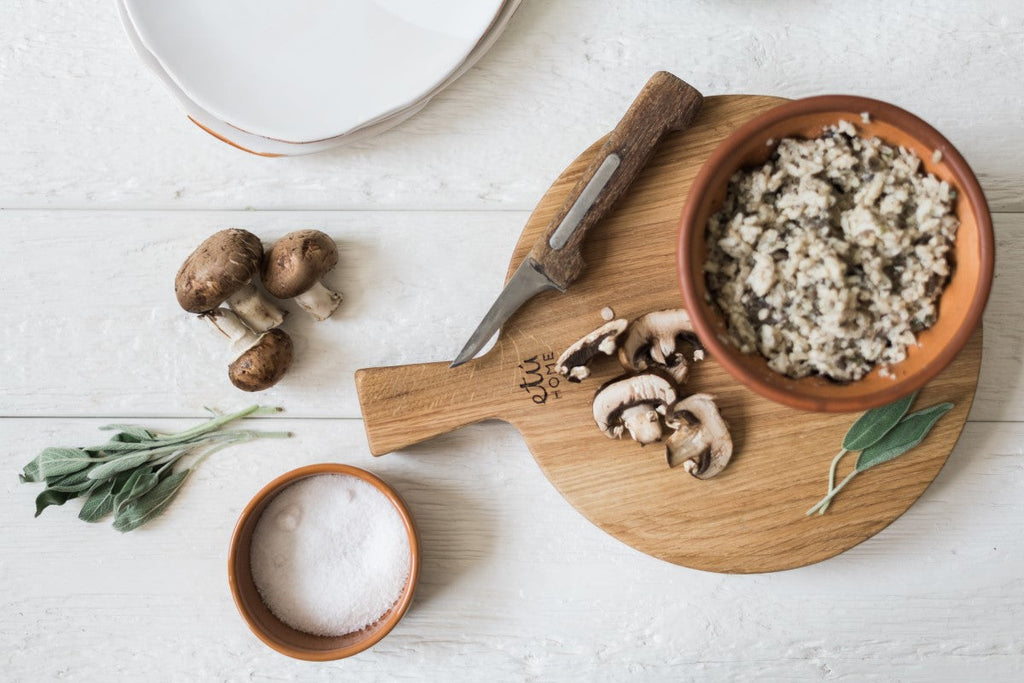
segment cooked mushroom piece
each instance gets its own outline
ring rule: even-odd
[[[651,312],[633,320],[619,349],[619,359],[623,366],[630,371],[642,371],[652,368],[663,368],[681,385],[688,378],[690,362],[703,359],[703,347],[696,335],[687,311],[683,309],[668,309]]]
[[[265,390],[278,382],[290,366],[293,355],[293,344],[291,338],[281,329],[273,329],[259,336],[252,345],[243,352],[229,365],[228,372],[230,381],[238,388],[244,391],[252,392]]]
[[[256,289],[253,279],[259,272],[264,250],[259,238],[247,231],[239,229],[228,229],[217,232],[202,243],[189,256],[178,271],[175,281],[175,293],[180,306],[188,312],[202,314],[213,310],[226,302],[242,321],[255,332],[264,332],[281,324],[286,313],[273,304]]]
[[[733,445],[727,425],[721,416],[712,396],[699,392],[679,401],[665,418],[666,426],[675,430],[666,440],[666,454],[668,465],[672,467],[682,464],[685,470],[698,479],[708,479],[720,473],[728,463],[732,455]]]
[[[628,431],[631,437],[642,445],[659,441],[662,435],[661,417],[676,400],[676,391],[671,382],[661,376],[653,374],[639,374],[612,381],[599,390],[595,397],[593,408],[594,419],[601,430],[610,438],[620,438],[624,431]]]
[[[308,312],[318,321],[326,320],[338,307],[342,300],[341,294],[326,287],[321,280],[338,263],[338,250],[332,238],[319,230],[302,230],[287,234],[273,246],[264,262],[262,276],[265,289],[279,299],[295,299],[299,306]]]
[[[589,363],[599,354],[613,355],[618,347],[618,341],[627,327],[628,322],[625,318],[611,321],[588,334],[567,348],[556,361],[556,368],[558,372],[572,382],[579,382],[590,375]]]

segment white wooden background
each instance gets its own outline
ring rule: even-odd
[[[1,680],[617,680],[1021,680],[1024,675],[1024,392],[1021,355],[1024,315],[1024,5],[1016,1],[741,2],[737,0],[526,0],[502,40],[476,67],[406,125],[361,144],[311,157],[267,160],[233,150],[194,128],[130,50],[110,0],[6,0],[0,6],[0,498],[0,676]],[[915,507],[881,534],[837,558],[806,568],[772,575],[722,576],[680,568],[642,555],[592,527],[548,485],[513,428],[497,422],[478,425],[379,460],[368,455],[351,375],[357,367],[451,358],[497,292],[512,245],[531,207],[566,163],[615,122],[641,83],[656,69],[671,70],[707,93],[762,93],[793,97],[836,92],[874,96],[907,107],[942,130],[974,165],[996,214],[998,267],[986,325],[982,378],[970,422],[945,469]],[[19,485],[15,472],[44,445],[89,443],[100,424],[124,419],[180,428],[203,416],[203,405],[234,409],[252,400],[226,383],[222,344],[176,307],[171,282],[179,262],[205,236],[228,225],[249,228],[269,241],[292,229],[318,226],[342,243],[342,266],[332,278],[348,298],[339,316],[322,325],[290,319],[299,360],[289,377],[260,400],[288,409],[279,423],[297,437],[225,451],[207,462],[164,519],[129,535],[77,521],[75,502],[32,518],[36,486]],[[426,560],[416,602],[394,632],[371,651],[341,662],[314,664],[292,661],[265,648],[247,631],[230,601],[225,570],[228,537],[240,509],[263,483],[297,465],[334,460],[368,467],[388,479],[408,500],[420,526]]]

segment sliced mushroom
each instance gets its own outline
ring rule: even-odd
[[[690,362],[703,359],[703,347],[695,333],[687,311],[683,309],[668,309],[651,312],[633,320],[619,349],[619,360],[627,370],[636,372],[654,368],[663,368],[681,385],[688,377]]]
[[[629,324],[625,318],[611,321],[588,334],[570,346],[556,361],[556,368],[558,372],[572,382],[579,382],[590,375],[589,363],[600,354],[613,355],[618,347],[618,341]]]
[[[291,338],[281,329],[273,329],[257,337],[256,341],[232,362],[228,369],[229,379],[236,387],[244,391],[252,392],[265,390],[278,382],[290,366],[293,355],[293,344]]]
[[[625,431],[629,431],[631,437],[642,445],[660,440],[662,433],[661,419],[676,400],[676,391],[671,382],[661,376],[653,374],[640,374],[612,381],[597,392],[593,407],[594,419],[601,430],[610,438],[620,438]]]
[[[685,470],[698,479],[708,479],[720,473],[728,463],[732,454],[733,444],[727,425],[721,416],[712,396],[699,392],[679,401],[665,418],[666,426],[676,430],[666,439],[666,454],[668,465],[672,467],[682,464]]]
[[[280,299],[295,299],[297,304],[319,321],[327,319],[338,307],[342,300],[341,294],[326,287],[320,280],[338,263],[338,252],[336,244],[330,236],[318,230],[302,230],[287,234],[272,247],[264,263],[262,275],[264,286],[274,296]]]
[[[255,332],[264,332],[281,324],[286,313],[273,304],[256,289],[252,279],[259,273],[263,252],[259,238],[247,231],[239,229],[227,229],[216,233],[204,241],[185,261],[176,275],[175,292],[179,303],[185,311],[201,314],[214,310],[226,302],[242,321]]]

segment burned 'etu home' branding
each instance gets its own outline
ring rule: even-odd
[[[523,359],[517,367],[519,372],[519,382],[518,387],[524,391],[535,404],[542,405],[547,403],[551,399],[557,399],[561,397],[559,388],[562,378],[556,370],[556,357],[553,351]]]

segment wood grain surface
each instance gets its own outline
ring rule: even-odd
[[[567,293],[546,292],[529,301],[508,321],[490,352],[455,369],[436,363],[359,370],[355,378],[371,452],[379,455],[490,417],[515,424],[546,476],[573,506],[600,528],[638,550],[673,563],[715,572],[756,573],[794,568],[829,558],[874,535],[906,510],[937,475],[956,442],[973,400],[981,359],[980,329],[957,360],[920,394],[918,406],[949,400],[957,405],[912,454],[856,478],[825,516],[804,517],[804,512],[825,493],[828,464],[857,414],[828,415],[794,410],[759,397],[737,383],[711,359],[695,367],[686,389],[715,394],[737,445],[732,464],[714,480],[698,481],[679,468],[668,469],[660,445],[641,448],[631,440],[609,440],[594,426],[591,408],[595,388],[622,371],[613,359],[596,366],[593,377],[578,385],[562,381],[553,369],[560,351],[601,323],[599,309],[609,305],[618,317],[635,317],[647,311],[680,305],[675,263],[675,237],[680,210],[695,174],[717,143],[742,122],[783,100],[758,96],[709,97],[690,130],[670,135],[626,196],[590,234],[583,250],[588,269]],[[516,247],[509,270],[511,275],[604,141],[599,141],[575,160],[557,180],[531,216]],[[852,455],[840,473],[852,468]]]

